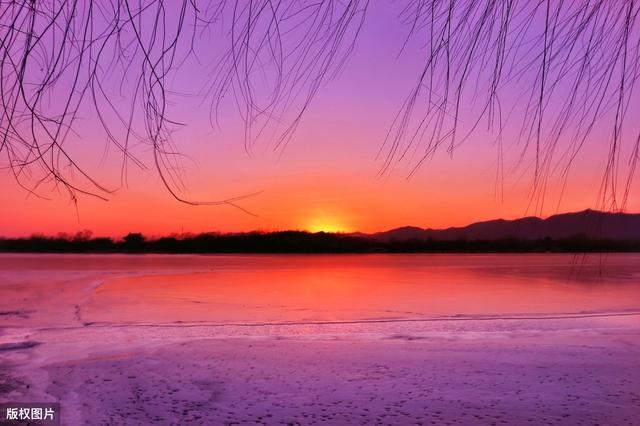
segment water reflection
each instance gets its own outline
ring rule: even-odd
[[[203,321],[227,323],[301,321],[330,321],[421,318],[460,315],[539,315],[565,313],[628,311],[640,308],[640,255],[612,255],[581,258],[571,255],[412,255],[328,256],[230,256],[191,257],[189,266],[180,265],[170,273],[110,279],[93,292],[90,302],[83,308],[84,320],[99,322],[148,322]],[[168,268],[164,257],[158,257],[159,268]],[[189,268],[208,268],[190,273]],[[144,261],[153,263],[153,256]]]

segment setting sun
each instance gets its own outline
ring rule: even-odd
[[[340,233],[349,232],[349,231],[343,222],[337,217],[325,215],[314,217],[305,227],[305,229],[313,233],[317,232]]]

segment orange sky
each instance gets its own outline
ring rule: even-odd
[[[188,192],[192,199],[219,199],[260,191],[262,192],[238,203],[252,212],[254,216],[228,206],[190,206],[175,201],[162,186],[154,172],[131,172],[128,187],[121,188],[106,201],[85,197],[80,197],[77,211],[64,193],[52,194],[49,200],[39,199],[18,188],[6,172],[0,178],[4,191],[0,212],[0,235],[21,236],[36,233],[54,234],[88,229],[99,235],[119,236],[136,231],[151,235],[187,232],[299,229],[311,230],[372,232],[405,225],[440,227],[463,225],[476,221],[501,217],[513,218],[528,214],[548,214],[598,207],[597,188],[600,183],[602,167],[594,154],[591,168],[583,165],[570,175],[564,193],[560,197],[561,180],[551,183],[545,206],[541,210],[529,205],[531,182],[529,174],[516,171],[504,176],[504,193],[501,198],[497,184],[495,160],[477,159],[481,144],[462,147],[452,160],[444,151],[408,181],[405,174],[397,173],[381,178],[376,177],[378,163],[373,160],[376,144],[366,142],[369,131],[364,127],[343,132],[345,139],[321,144],[291,144],[282,156],[268,152],[248,157],[240,144],[224,153],[224,158],[212,161],[213,169],[206,168],[210,160],[196,161],[186,171]],[[216,169],[216,163],[233,163],[234,170],[228,174]],[[627,209],[640,212],[639,199],[631,197]],[[299,138],[313,137],[314,132],[312,126],[301,129]]]
[[[77,210],[64,191],[57,193],[45,185],[39,193],[50,199],[38,199],[17,186],[7,170],[0,171],[3,199],[0,205],[0,236],[25,236],[34,233],[54,234],[89,229],[97,235],[121,236],[129,232],[141,232],[152,235],[186,232],[267,230],[294,229],[373,232],[406,225],[440,228],[496,218],[514,218],[529,214],[544,215],[600,207],[598,193],[606,163],[608,145],[588,144],[577,157],[562,193],[563,181],[556,173],[549,183],[544,205],[540,208],[531,195],[533,173],[531,157],[518,166],[520,149],[514,145],[504,153],[506,167],[502,186],[496,181],[498,151],[492,140],[480,133],[455,150],[452,157],[443,149],[410,179],[406,179],[411,167],[403,163],[382,177],[376,176],[382,162],[375,158],[396,107],[385,101],[389,95],[384,92],[372,94],[365,83],[348,74],[323,90],[290,143],[283,151],[275,151],[268,141],[257,145],[250,155],[244,150],[238,124],[231,121],[220,130],[212,131],[206,120],[183,131],[181,150],[184,155],[185,197],[195,200],[216,200],[257,192],[261,193],[238,203],[252,212],[255,217],[228,206],[192,206],[179,203],[170,196],[153,170],[142,171],[130,166],[126,185],[120,185],[120,155],[112,152],[103,157],[93,151],[103,152],[104,142],[84,139],[69,143],[70,150],[76,149],[85,166],[105,187],[116,189],[107,202],[84,196],[80,196]],[[626,207],[628,211],[640,211],[640,200],[633,191]],[[373,75],[373,84],[382,84],[383,76]],[[148,151],[140,150],[140,157],[148,160]]]

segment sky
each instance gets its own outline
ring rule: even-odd
[[[514,143],[516,127],[506,129],[503,136],[503,170],[500,166],[500,149],[493,134],[485,128],[471,135],[451,153],[441,148],[412,175],[413,162],[398,162],[380,176],[384,158],[379,153],[393,120],[414,85],[425,61],[424,42],[419,37],[412,39],[400,55],[409,27],[396,17],[399,9],[391,3],[373,1],[351,57],[338,75],[320,88],[286,147],[277,148],[273,138],[260,138],[248,151],[244,146],[243,125],[232,103],[224,104],[219,116],[219,126],[211,126],[209,106],[201,95],[207,79],[201,62],[189,61],[173,76],[174,94],[170,95],[170,108],[175,120],[184,124],[172,134],[180,153],[184,189],[180,194],[190,200],[220,200],[252,194],[236,203],[249,213],[228,205],[189,205],[176,201],[163,185],[151,162],[151,149],[143,143],[133,148],[147,166],[146,171],[129,164],[124,182],[122,178],[122,155],[110,147],[93,109],[82,109],[75,134],[65,142],[68,150],[105,187],[114,190],[103,200],[81,194],[75,204],[64,191],[43,187],[36,197],[17,185],[9,170],[0,170],[3,199],[0,205],[0,236],[26,236],[36,233],[51,235],[89,230],[98,235],[118,237],[132,231],[154,236],[183,233],[297,229],[313,231],[374,232],[407,225],[437,228],[462,226],[476,221],[532,215],[548,216],[556,213],[602,207],[599,190],[607,163],[609,128],[598,128],[576,156],[566,180],[558,174],[551,175],[543,198],[533,192],[532,152],[522,156],[522,147]],[[504,89],[507,101],[519,104],[517,80]],[[640,200],[633,190],[625,207],[627,211],[640,211]],[[472,119],[463,106],[462,121]]]

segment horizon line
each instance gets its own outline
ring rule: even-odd
[[[0,239],[58,238],[64,238],[71,239],[79,237],[85,234],[87,239],[94,238],[101,238],[120,239],[132,234],[139,234],[149,239],[159,239],[159,238],[206,235],[232,235],[255,234],[270,234],[290,232],[295,232],[313,234],[328,234],[350,236],[356,236],[360,235],[369,236],[392,231],[404,228],[417,228],[423,230],[429,230],[438,231],[464,228],[476,224],[497,221],[514,221],[533,218],[544,220],[557,216],[592,212],[597,214],[620,215],[638,215],[640,212],[613,211],[599,210],[587,208],[582,210],[557,213],[546,216],[523,216],[507,219],[502,217],[475,221],[462,225],[435,228],[429,227],[423,227],[416,225],[402,225],[371,232],[364,232],[357,230],[319,230],[315,231],[307,229],[298,228],[276,229],[257,229],[237,231],[227,231],[213,230],[197,232],[186,231],[163,233],[165,234],[148,234],[138,231],[128,231],[119,235],[112,234],[106,235],[95,234],[91,229],[84,229],[73,232],[61,231],[55,234],[49,234],[42,232],[35,231],[28,235],[12,236],[0,235]]]

